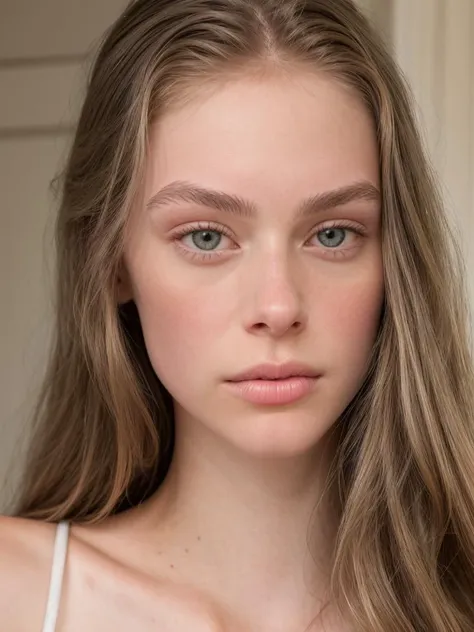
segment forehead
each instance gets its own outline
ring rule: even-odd
[[[341,187],[357,181],[368,181],[378,186],[378,155],[375,127],[368,111],[358,94],[334,78],[324,73],[300,73],[292,76],[235,79],[202,94],[198,90],[195,99],[179,109],[164,114],[151,126],[146,185],[148,194],[174,180],[190,180],[223,189],[244,190],[251,188],[256,193],[282,195],[296,188],[318,190]]]

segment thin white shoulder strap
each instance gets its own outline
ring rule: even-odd
[[[54,547],[52,568],[48,599],[45,617],[42,632],[55,632],[56,624],[60,606],[63,577],[67,553],[69,534],[69,522],[63,521],[57,524],[57,528]]]

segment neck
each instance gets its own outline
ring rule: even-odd
[[[172,465],[164,483],[149,505],[150,515],[159,516],[161,538],[177,555],[186,550],[184,565],[191,579],[197,580],[200,588],[236,613],[246,612],[247,620],[260,629],[279,629],[285,620],[294,622],[296,614],[315,616],[327,590],[333,542],[337,527],[337,512],[326,489],[328,469],[334,453],[334,437],[325,436],[311,452],[286,458],[264,458],[242,453],[190,420],[178,419],[176,423],[176,440]]]

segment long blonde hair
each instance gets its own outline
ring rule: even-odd
[[[200,88],[239,73],[298,66],[328,72],[356,89],[373,117],[377,132],[383,200],[382,239],[386,300],[366,381],[339,421],[341,437],[334,469],[342,512],[334,553],[332,592],[357,630],[376,632],[466,632],[474,630],[474,452],[473,419],[474,388],[464,264],[453,229],[448,222],[416,128],[409,95],[401,75],[370,26],[350,0],[138,0],[131,3],[106,36],[95,63],[69,158],[62,179],[62,197],[57,224],[57,319],[49,369],[35,414],[34,431],[15,514],[35,519],[93,522],[140,502],[158,488],[171,462],[174,440],[172,400],[150,366],[135,305],[117,306],[116,284],[129,212],[142,180],[150,122],[168,108],[180,106]]]

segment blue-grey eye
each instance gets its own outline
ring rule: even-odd
[[[322,235],[326,238],[329,243],[324,243],[322,242],[324,246],[331,247],[337,247],[343,243],[345,236],[346,229],[340,228],[330,228],[319,232],[317,238],[321,240],[320,236]],[[342,234],[342,238],[339,239],[335,238],[335,233],[337,236],[337,232],[338,233]],[[333,243],[335,239],[337,243]]]
[[[218,246],[222,238],[222,236],[219,232],[211,230],[202,230],[198,231],[194,231],[192,235],[192,240],[194,244],[199,248],[206,250],[211,250],[217,246]],[[196,236],[202,236],[200,238]],[[198,243],[199,240],[202,243]]]

